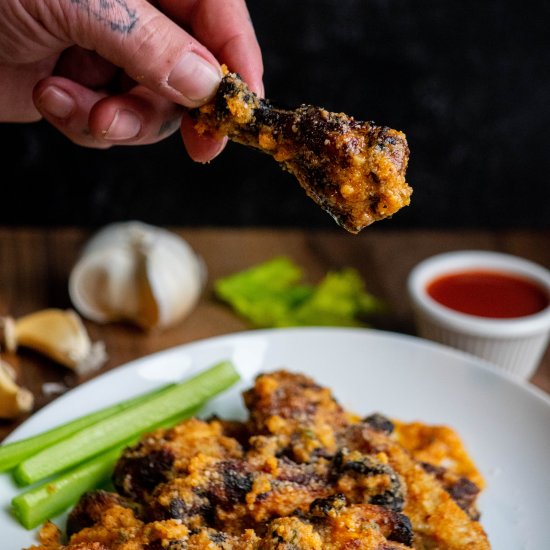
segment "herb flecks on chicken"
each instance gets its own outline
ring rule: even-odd
[[[227,136],[232,140],[258,149],[271,155],[286,170],[295,176],[308,195],[334,218],[337,223],[353,234],[374,222],[390,216],[409,203],[412,190],[404,179],[410,152],[403,132],[369,122],[358,121],[342,113],[333,113],[318,107],[303,105],[292,111],[273,106],[268,100],[258,98],[235,73],[226,73],[214,98],[207,104],[191,112],[198,134]]]

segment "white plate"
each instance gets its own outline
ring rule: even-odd
[[[252,331],[214,338],[182,346],[131,362],[76,388],[40,411],[21,426],[8,440],[13,440],[34,434],[74,417],[150,389],[164,381],[175,380],[227,358],[234,362],[244,378],[237,387],[211,402],[205,414],[215,411],[224,417],[245,417],[239,394],[258,372],[280,368],[307,373],[323,384],[331,387],[335,395],[344,406],[363,415],[375,411],[408,421],[419,420],[434,424],[448,424],[458,430],[487,481],[488,487],[481,497],[482,522],[496,550],[540,549],[548,547],[550,537],[547,526],[550,509],[550,398],[527,384],[519,383],[479,360],[448,348],[413,337],[362,329],[305,328],[295,329]],[[34,543],[36,535],[21,528],[10,515],[9,502],[17,490],[8,475],[0,477],[0,539],[5,550],[19,550]]]

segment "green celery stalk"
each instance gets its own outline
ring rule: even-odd
[[[33,529],[45,521],[54,517],[76,502],[82,494],[96,487],[108,478],[124,446],[122,445],[94,457],[88,461],[67,472],[55,479],[14,497],[12,503],[15,515],[21,524],[27,529]]]
[[[382,304],[373,296],[367,292],[359,273],[354,268],[346,268],[327,273],[323,279],[316,285],[303,284],[303,271],[287,257],[277,257],[273,259],[215,281],[214,288],[217,297],[231,306],[234,311],[257,327],[311,326],[315,325],[338,326],[364,326],[369,316],[383,312]]]
[[[10,470],[29,457],[34,455],[49,446],[91,425],[149,399],[163,393],[176,384],[172,383],[117,404],[99,410],[53,428],[47,431],[22,440],[0,445],[0,473]]]
[[[180,383],[159,395],[91,425],[47,448],[22,462],[14,471],[15,480],[23,486],[46,478],[76,465],[146,431],[168,419],[194,408],[229,387],[238,380],[239,376],[231,362],[224,361],[187,380]]]
[[[135,438],[98,455],[53,479],[16,496],[11,500],[15,515],[25,529],[32,529],[53,518],[77,502],[81,495],[98,487],[108,480],[112,473],[115,464],[125,447],[136,443],[140,438]],[[170,427],[187,418],[194,415],[201,407],[197,407],[189,412],[166,421],[152,428]]]

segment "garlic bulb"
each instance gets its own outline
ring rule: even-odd
[[[97,322],[128,321],[147,329],[168,327],[183,319],[194,308],[203,289],[206,277],[206,270],[203,262],[184,239],[167,230],[137,221],[111,224],[99,231],[86,245],[80,259],[71,272],[69,283],[69,293],[74,306],[84,317]]]
[[[74,311],[51,308],[29,314],[14,320],[8,317],[2,319],[3,329],[3,340],[2,345],[10,352],[15,352],[19,346],[33,349],[82,375],[95,370],[103,365],[107,358],[103,342],[92,343],[81,319]]]

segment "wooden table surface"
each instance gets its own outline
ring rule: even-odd
[[[100,325],[85,322],[92,340],[104,340],[109,357],[104,367],[92,376],[96,376],[131,360],[169,347],[204,338],[251,328],[212,296],[212,282],[216,279],[279,255],[286,255],[302,266],[310,282],[316,282],[329,270],[350,266],[358,269],[369,291],[386,301],[390,309],[386,317],[377,321],[375,328],[405,333],[414,333],[412,313],[405,289],[407,274],[416,263],[433,254],[458,249],[480,249],[501,251],[521,256],[550,268],[550,231],[448,231],[393,230],[373,227],[354,237],[337,228],[333,231],[248,229],[171,229],[184,237],[204,259],[209,273],[209,282],[198,306],[181,324],[164,332],[147,333],[123,324]],[[85,242],[92,232],[74,228],[49,229],[33,228],[0,228],[0,314],[16,317],[48,307],[71,308],[67,290],[68,274]],[[3,353],[1,357],[14,366],[20,384],[30,389],[35,396],[35,412],[57,396],[47,391],[53,382],[68,390],[92,377],[83,378],[31,351],[20,349],[16,355]],[[550,352],[549,348],[531,382],[550,393]],[[0,440],[7,436],[26,416],[16,421],[0,421]]]

